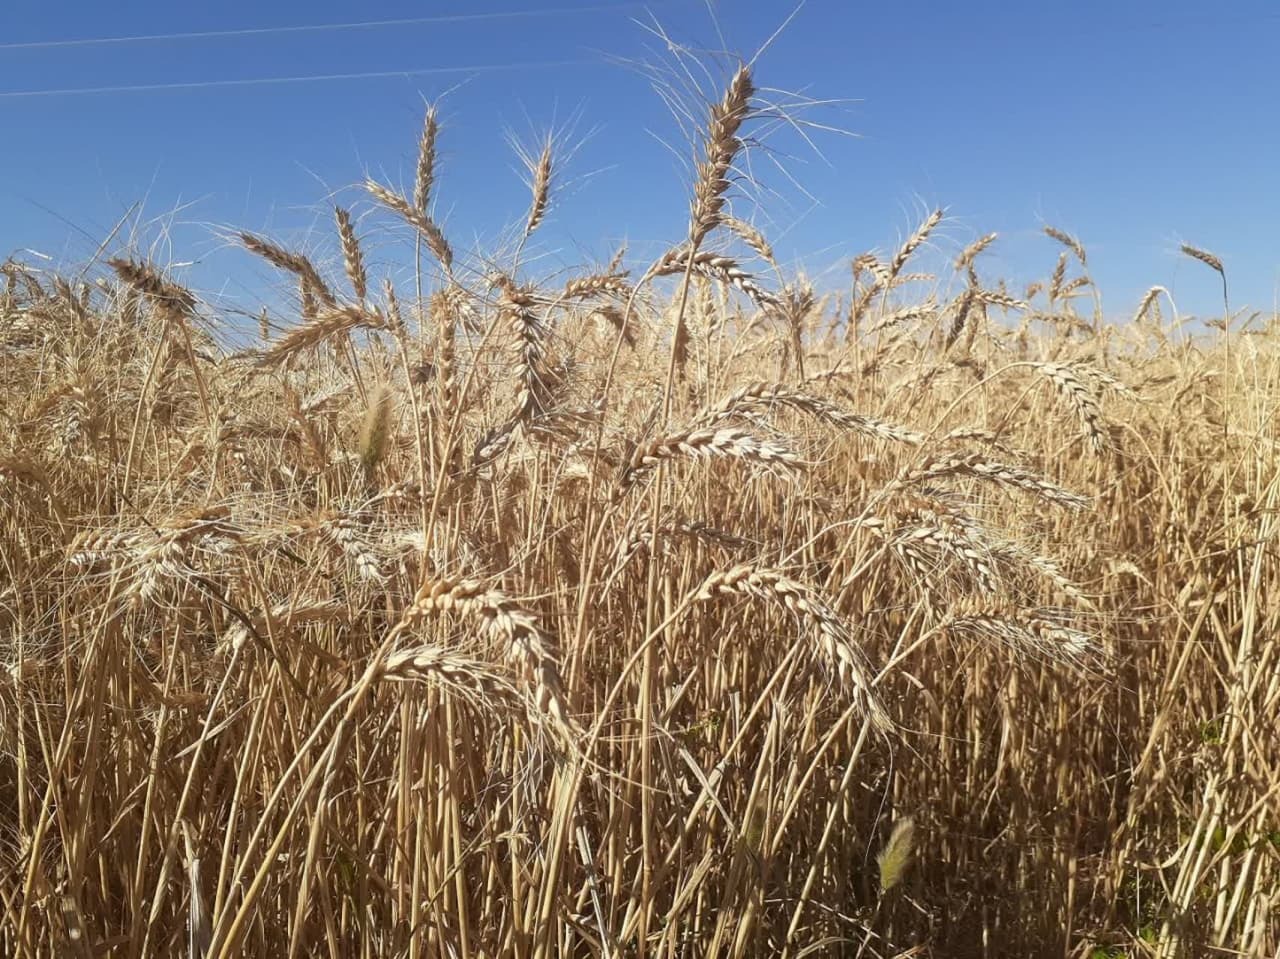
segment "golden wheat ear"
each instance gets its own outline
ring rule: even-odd
[[[542,139],[536,155],[528,154],[521,150],[520,155],[529,175],[528,183],[531,197],[523,234],[523,238],[527,239],[538,227],[545,217],[550,203],[553,171],[553,142],[551,134],[546,134]]]
[[[1206,250],[1186,244],[1181,244],[1180,251],[1185,255],[1206,265],[1219,274],[1222,283],[1224,314],[1223,322],[1228,321],[1230,310],[1228,300],[1228,291],[1227,278],[1223,261],[1216,255]]]
[[[743,64],[733,75],[721,100],[711,106],[703,143],[703,157],[698,165],[690,216],[689,244],[695,252],[709,233],[718,225],[730,184],[729,176],[734,160],[742,146],[738,131],[751,112],[751,99],[755,92],[750,68]]]
[[[448,273],[452,270],[453,260],[453,250],[441,228],[427,213],[411,204],[405,197],[387,187],[372,180],[367,180],[364,187],[376,201],[399,216],[407,223],[412,226],[423,236],[428,248]]]
[[[363,253],[349,212],[343,208],[337,207],[334,212],[342,250],[345,270],[357,301],[363,303],[368,297],[368,280]]]
[[[1088,264],[1086,252],[1081,242],[1075,237],[1065,232],[1052,226],[1046,225],[1043,229],[1044,234],[1058,242],[1072,252],[1082,267],[1087,268]]]
[[[414,208],[424,215],[428,214],[435,180],[436,154],[436,145],[439,129],[437,107],[431,104],[426,110],[423,127],[420,137],[413,201]]]
[[[264,259],[280,270],[291,273],[297,277],[303,289],[304,296],[313,296],[325,306],[331,308],[337,306],[337,300],[328,286],[323,280],[311,260],[302,254],[287,250],[268,240],[246,232],[238,235],[246,249]]]
[[[963,249],[955,261],[955,268],[958,272],[970,269],[977,256],[983,252],[997,240],[998,234],[990,233],[978,238]]]

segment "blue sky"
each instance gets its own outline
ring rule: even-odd
[[[557,127],[576,145],[557,205],[536,250],[542,270],[607,259],[624,238],[639,255],[682,238],[688,178],[669,148],[680,136],[666,106],[628,61],[670,59],[638,21],[661,24],[674,39],[695,47],[754,52],[796,8],[787,2],[531,0],[344,3],[334,1],[192,4],[144,2],[25,4],[6,13],[0,49],[0,255],[29,248],[65,264],[83,261],[136,203],[131,229],[164,260],[193,263],[187,276],[205,292],[232,297],[249,310],[268,272],[221,239],[231,227],[260,231],[309,249],[328,244],[330,200],[369,207],[354,186],[366,175],[409,186],[424,98],[441,98],[444,127],[437,211],[458,247],[489,243],[522,214],[527,197],[507,139]],[[1273,0],[1221,3],[1212,10],[1192,0],[893,4],[809,0],[757,62],[759,84],[847,102],[809,115],[858,135],[814,134],[820,155],[793,136],[772,141],[786,176],[761,155],[755,168],[768,192],[755,215],[783,255],[834,287],[845,282],[848,258],[866,248],[890,248],[935,204],[951,214],[936,247],[946,254],[983,232],[1002,233],[985,269],[1021,284],[1050,272],[1059,249],[1038,230],[1049,222],[1083,239],[1110,315],[1125,316],[1150,284],[1169,286],[1182,313],[1213,313],[1219,292],[1215,275],[1175,253],[1181,241],[1212,249],[1228,266],[1234,306],[1274,309],[1280,285],[1280,101],[1280,5]],[[49,46],[49,41],[319,25],[461,14],[473,18],[384,26]],[[385,217],[364,218],[375,264],[391,269],[400,256]],[[200,84],[369,72],[391,76],[281,83]],[[174,85],[184,87],[16,96],[12,93]]]

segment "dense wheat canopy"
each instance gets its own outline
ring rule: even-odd
[[[747,65],[730,72],[692,149],[688,229],[653,263],[612,262],[549,278],[511,254],[466,250],[435,212],[444,124],[427,112],[412,195],[370,179],[366,196],[336,210],[332,264],[246,232],[238,242],[278,272],[287,312],[264,310],[260,343],[232,345],[235,320],[136,252],[60,275],[14,259],[4,265],[0,318],[0,949],[6,955],[392,956],[1275,955],[1280,948],[1280,668],[1276,662],[1277,318],[1185,322],[1158,286],[1118,326],[1107,322],[1082,241],[1050,226],[1062,252],[1043,281],[1015,291],[984,268],[994,233],[946,251],[954,275],[911,273],[946,224],[939,210],[888,251],[851,256],[848,288],[823,291],[781,272],[734,185],[761,105]],[[521,248],[555,210],[556,144],[548,138],[529,155],[530,207],[516,212]],[[416,278],[394,284],[361,244],[368,223],[390,224],[423,246]],[[1224,280],[1231,274],[1214,253],[1186,249]]]

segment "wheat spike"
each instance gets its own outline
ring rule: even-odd
[[[888,275],[884,285],[888,285],[901,271],[906,263],[919,247],[927,240],[929,236],[941,221],[944,215],[944,211],[939,209],[932,212],[906,240],[889,263],[888,270]]]
[[[619,486],[620,490],[626,490],[662,462],[679,457],[701,458],[706,457],[739,459],[788,470],[799,469],[800,457],[793,449],[779,442],[760,439],[747,431],[736,427],[720,427],[684,430],[638,445],[632,454],[622,474]]]
[[[436,154],[436,143],[439,130],[437,108],[433,103],[427,107],[420,137],[413,200],[413,207],[423,215],[428,215],[435,178]]]
[[[717,226],[730,183],[728,177],[735,157],[742,145],[738,135],[741,126],[750,114],[750,101],[755,91],[749,67],[741,64],[730,81],[722,100],[712,106],[703,144],[703,157],[698,166],[690,219],[689,242],[692,249],[697,250],[709,232]]]
[[[125,258],[117,258],[107,261],[109,265],[125,283],[150,297],[158,303],[174,308],[186,315],[194,313],[196,303],[194,295],[187,289],[165,278],[150,265]]]
[[[904,482],[916,484],[954,476],[966,476],[1029,492],[1052,502],[1077,511],[1089,508],[1089,498],[1065,489],[1024,468],[988,460],[980,452],[940,457],[909,473],[903,482],[895,484],[890,488],[901,488]]]
[[[1059,395],[1066,399],[1081,422],[1090,446],[1094,453],[1101,453],[1107,444],[1107,435],[1098,400],[1090,386],[1072,366],[1058,363],[1037,363],[1035,368],[1053,384]]]
[[[335,218],[342,248],[345,270],[357,301],[362,303],[366,300],[368,292],[368,280],[362,251],[349,212],[342,207],[335,207]]]
[[[999,236],[995,233],[989,233],[977,239],[964,248],[958,256],[955,262],[955,267],[958,272],[969,269],[978,255],[987,249]]]
[[[752,275],[742,270],[732,258],[709,251],[699,251],[693,255],[692,264],[693,272],[733,287],[743,292],[762,308],[776,309],[779,304],[777,296],[759,285]],[[689,261],[688,247],[677,247],[664,255],[650,270],[650,276],[659,277],[683,273],[687,268]]]
[[[521,152],[521,158],[528,170],[531,199],[524,229],[523,237],[527,239],[538,227],[545,217],[550,201],[553,171],[553,144],[551,135],[546,134],[536,157]]]
[[[570,740],[577,738],[578,732],[568,709],[558,663],[552,651],[550,640],[542,630],[535,617],[504,592],[475,580],[455,579],[436,579],[422,586],[395,628],[397,633],[415,629],[427,616],[454,611],[479,620],[488,634],[502,643],[510,660],[533,677],[537,705],[552,721],[561,734]]]
[[[384,385],[379,385],[369,396],[368,405],[361,423],[358,441],[358,451],[360,460],[367,477],[372,477],[386,452],[390,440],[391,398],[390,390]]]
[[[291,329],[274,344],[260,354],[261,365],[276,365],[302,351],[313,348],[329,340],[360,329],[383,330],[390,328],[386,319],[379,311],[353,306],[332,307],[317,314],[313,319]]]
[[[1207,251],[1184,243],[1180,248],[1181,252],[1191,258],[1198,260],[1225,277],[1225,268],[1221,259],[1215,255]]]
[[[923,442],[922,434],[869,417],[845,411],[825,400],[783,384],[759,382],[746,385],[733,392],[718,405],[699,414],[695,422],[698,426],[713,426],[735,415],[752,414],[775,407],[792,408],[839,428],[851,430],[872,437],[915,445]]]
[[[761,231],[751,224],[730,215],[721,214],[721,223],[740,239],[762,259],[774,268],[778,268],[773,249]]]
[[[811,590],[779,570],[742,565],[711,574],[696,593],[697,599],[707,602],[722,594],[741,594],[779,603],[814,626],[817,634],[817,648],[825,662],[834,669],[851,693],[864,714],[877,729],[886,730],[892,726],[887,714],[872,690],[870,668],[865,655],[840,617]]]
[[[1076,257],[1082,267],[1087,267],[1087,259],[1085,249],[1078,239],[1063,231],[1047,224],[1042,230],[1046,235],[1069,249]]]
[[[423,235],[429,249],[448,273],[452,269],[453,259],[453,251],[441,229],[430,216],[394,191],[370,179],[366,180],[365,188],[379,203],[396,213]]]
[[[239,237],[243,245],[251,252],[261,257],[280,269],[293,274],[298,277],[305,293],[316,298],[325,306],[331,308],[336,306],[336,299],[309,259],[301,254],[291,252],[264,239],[248,233],[240,233]]]

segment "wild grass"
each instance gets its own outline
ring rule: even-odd
[[[1104,324],[1081,242],[1050,226],[1063,254],[1020,298],[981,269],[990,234],[952,255],[954,277],[907,273],[944,218],[936,211],[890,253],[857,256],[842,300],[781,277],[764,232],[729,213],[758,92],[748,67],[733,72],[694,149],[689,232],[656,262],[543,278],[487,252],[457,248],[433,214],[442,127],[433,109],[424,120],[413,199],[371,180],[366,190],[431,257],[410,284],[383,281],[361,243],[359,210],[336,209],[335,269],[247,232],[242,245],[281,271],[292,314],[263,313],[270,341],[238,353],[226,344],[227,318],[158,265],[124,256],[65,278],[10,260],[0,306],[0,953],[17,956],[1274,956],[1280,949],[1280,664],[1276,659],[1278,318],[1216,330],[1161,315],[1155,286],[1128,323]],[[556,144],[547,139],[527,156],[532,200],[515,228],[520,248],[555,211]],[[1221,259],[1185,248],[1224,279]]]

